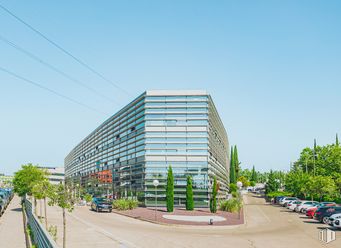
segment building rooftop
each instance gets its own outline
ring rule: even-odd
[[[185,95],[208,95],[207,91],[203,90],[147,90],[146,93],[146,95],[150,96],[157,95],[174,96]]]

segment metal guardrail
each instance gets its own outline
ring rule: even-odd
[[[33,239],[34,243],[39,247],[37,248],[58,248],[56,242],[52,239],[50,235],[41,223],[37,217],[34,213],[34,207],[32,203],[27,199],[25,199],[25,210],[27,217],[27,221],[31,229],[33,235]]]

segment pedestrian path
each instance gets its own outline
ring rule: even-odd
[[[26,248],[25,241],[25,237],[24,232],[22,212],[20,202],[20,198],[15,195],[2,217],[0,217],[0,247],[7,248]]]

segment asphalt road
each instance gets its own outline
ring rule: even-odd
[[[237,227],[235,226],[220,227],[216,226],[173,226],[159,225],[130,218],[112,213],[98,213],[90,211],[87,207],[77,207],[73,213],[67,215],[68,227],[67,237],[68,248],[105,247],[144,247],[148,248],[157,247],[211,247],[228,247],[241,248],[248,247],[275,248],[279,247],[292,248],[298,247],[303,248],[328,247],[332,248],[341,247],[341,231],[337,231],[336,235],[337,240],[332,242],[327,245],[318,240],[318,233],[321,228],[325,228],[326,226],[309,219],[278,206],[273,206],[266,204],[263,198],[252,195],[246,196],[246,224]],[[57,242],[61,244],[61,211],[54,208],[49,210],[51,217],[51,222],[57,224],[59,235]]]

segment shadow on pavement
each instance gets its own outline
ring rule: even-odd
[[[316,221],[302,221],[305,223],[316,224],[320,224],[321,226],[321,223]]]
[[[301,219],[312,219],[306,216],[300,216]]]
[[[20,212],[22,211],[22,208],[13,208],[15,209],[11,209],[11,211]]]

